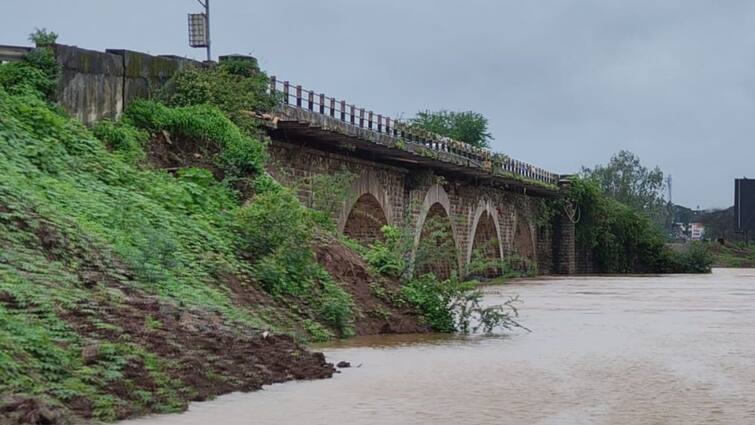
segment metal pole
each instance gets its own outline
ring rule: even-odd
[[[210,29],[210,0],[205,0],[205,11],[206,19],[207,41],[207,61],[211,61],[211,52]]]

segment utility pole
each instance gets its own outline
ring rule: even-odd
[[[667,204],[668,224],[668,234],[673,238],[674,229],[674,225],[676,218],[675,209],[673,208],[672,191],[672,176],[669,174],[667,177],[666,182],[668,189],[668,200]]]
[[[210,25],[210,0],[204,0],[204,4],[198,0],[200,4],[204,6],[205,8],[206,29],[207,33],[207,44],[206,48],[207,56],[207,62],[212,60],[211,52]]]

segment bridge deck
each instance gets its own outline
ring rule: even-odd
[[[450,175],[466,177],[508,189],[546,196],[555,194],[558,190],[558,175],[549,175],[547,180],[536,179],[534,173],[529,177],[518,175],[505,169],[495,168],[491,160],[440,149],[430,149],[425,143],[409,142],[390,134],[359,127],[330,116],[294,106],[283,104],[267,120],[274,138],[292,143],[302,144],[328,151],[347,151],[356,156],[388,164],[409,168],[425,168],[438,170]]]
[[[304,90],[299,86],[292,87],[287,81],[281,82],[272,76],[270,90],[280,96],[281,103],[273,115],[270,126],[289,135],[296,134],[317,140],[320,145],[357,150],[381,161],[427,167],[454,173],[520,187],[537,192],[547,193],[556,191],[560,176],[535,166],[486,149],[482,149],[394,121],[389,118],[321,94],[317,95],[311,90]]]

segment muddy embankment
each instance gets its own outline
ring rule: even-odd
[[[211,311],[179,305],[145,292],[132,282],[134,272],[110,252],[94,242],[71,239],[53,223],[31,211],[16,211],[2,205],[4,224],[27,236],[24,248],[51,262],[67,262],[74,285],[88,294],[72,303],[59,303],[54,308],[54,314],[69,329],[76,333],[81,367],[94,368],[112,364],[108,351],[103,349],[114,344],[126,344],[157,356],[167,365],[160,374],[140,355],[126,356],[118,379],[102,384],[101,393],[113,395],[119,401],[112,419],[121,419],[155,412],[185,409],[189,401],[206,400],[228,392],[258,390],[264,385],[288,381],[330,378],[336,369],[321,354],[309,351],[290,336],[240,324]],[[318,260],[354,299],[356,316],[353,326],[357,335],[419,332],[428,331],[412,308],[394,303],[399,290],[398,282],[378,278],[371,274],[362,258],[331,236],[321,235],[315,241],[314,250]],[[98,401],[85,396],[51,399],[13,393],[3,395],[0,405],[0,424],[51,424],[75,422],[97,417]],[[298,309],[285,301],[273,298],[253,283],[236,276],[219,274],[213,284],[227,289],[238,307],[275,311],[295,320]],[[20,299],[9,291],[0,291],[0,306],[11,314],[34,316],[34,300]],[[165,387],[173,388],[176,393],[163,395],[159,389]],[[47,285],[51,282],[40,274],[38,285]],[[143,399],[145,392],[156,394],[148,400]]]

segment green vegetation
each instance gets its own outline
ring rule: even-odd
[[[713,264],[717,267],[748,268],[755,268],[755,244],[740,242],[735,243],[724,240],[722,242],[714,241],[709,243],[713,256]]]
[[[482,114],[470,111],[462,112],[440,110],[438,111],[424,111],[418,112],[416,117],[410,120],[409,124],[414,127],[424,129],[424,130],[481,148],[489,148],[492,136],[488,130],[488,121]]]
[[[176,325],[172,310],[191,328],[191,320],[203,321],[228,330],[226,335],[245,335],[256,329],[310,333],[314,339],[351,335],[356,306],[351,296],[317,263],[310,244],[316,223],[313,212],[300,204],[294,195],[264,174],[265,142],[244,108],[262,108],[269,104],[264,74],[245,63],[228,63],[209,70],[190,69],[177,75],[167,105],[154,101],[134,101],[119,122],[103,121],[90,130],[60,112],[47,98],[55,86],[54,57],[48,47],[40,47],[22,62],[0,65],[0,364],[0,393],[42,396],[54,404],[81,404],[78,413],[109,421],[127,414],[178,411],[195,395],[191,385],[180,378],[183,371],[143,336]],[[168,173],[147,153],[166,149],[180,160]],[[209,382],[226,380],[210,367],[193,371]],[[161,306],[154,314],[134,313],[151,302]],[[55,40],[48,32],[36,42],[44,46]],[[243,302],[244,297],[255,297],[263,303]]]
[[[480,330],[489,333],[498,328],[522,327],[516,320],[518,313],[514,305],[518,300],[512,299],[501,305],[485,307],[481,306],[482,294],[476,287],[478,283],[473,280],[461,280],[452,264],[448,278],[440,278],[427,270],[444,268],[438,264],[458,255],[450,237],[450,226],[439,218],[428,217],[423,235],[415,252],[415,263],[408,261],[414,242],[414,234],[407,225],[401,229],[393,226],[385,226],[381,229],[385,238],[374,242],[368,247],[362,247],[353,241],[348,241],[365,259],[376,272],[390,278],[400,278],[402,283],[401,300],[396,304],[407,303],[417,308],[430,328],[437,332],[451,332],[474,333]],[[374,291],[381,293],[381,288],[375,286]]]
[[[40,29],[38,27],[29,37],[29,41],[35,43],[36,47],[49,47],[53,45],[57,42],[58,34],[54,32],[49,31],[45,28]]]
[[[189,67],[176,74],[162,91],[159,97],[166,105],[174,107],[182,107],[200,105],[208,105],[216,107],[221,111],[243,131],[252,134],[258,134],[256,117],[256,113],[272,110],[276,103],[276,98],[267,93],[268,78],[258,67],[256,62],[239,59],[232,59],[223,62],[214,67],[206,68]]]
[[[406,245],[407,240],[399,228],[392,226],[383,226],[381,230],[385,239],[375,241],[363,254],[367,262],[379,273],[394,277],[400,277],[406,272],[407,264],[404,254],[408,248]]]
[[[658,166],[651,170],[643,166],[638,156],[628,151],[621,151],[610,158],[609,162],[606,166],[599,165],[591,169],[583,167],[582,176],[597,183],[604,194],[620,203],[645,214],[656,225],[662,229],[668,228],[670,216],[669,207],[664,198],[665,182],[663,173]]]
[[[710,255],[704,247],[690,249],[680,253],[674,252],[665,245],[665,237],[661,230],[651,222],[647,215],[603,194],[602,188],[596,180],[575,178],[568,197],[579,207],[579,220],[576,225],[576,242],[578,248],[591,252],[599,272],[610,273],[651,272],[710,272]]]
[[[36,42],[38,47],[25,56],[23,61],[6,64],[0,67],[0,85],[8,94],[27,95],[36,97],[51,98],[56,86],[56,82],[60,71],[49,41],[54,42],[57,36],[53,33],[47,33],[43,30],[38,30],[36,34],[32,34],[31,39]]]
[[[145,130],[153,134],[164,131],[180,139],[179,143],[197,145],[203,157],[211,157],[214,165],[218,167],[228,179],[236,180],[261,173],[264,168],[264,144],[259,140],[251,137],[243,132],[227,118],[223,112],[211,105],[199,105],[170,108],[154,101],[139,100],[131,104],[124,114],[124,122],[137,128]]]
[[[476,277],[489,283],[490,278],[494,278],[492,282],[501,283],[513,278],[534,277],[538,272],[538,268],[536,262],[511,252],[502,259],[497,255],[498,247],[498,240],[492,239],[487,246],[482,246],[474,250],[469,263],[466,269],[466,275],[472,277]],[[491,248],[495,250],[492,253]]]

